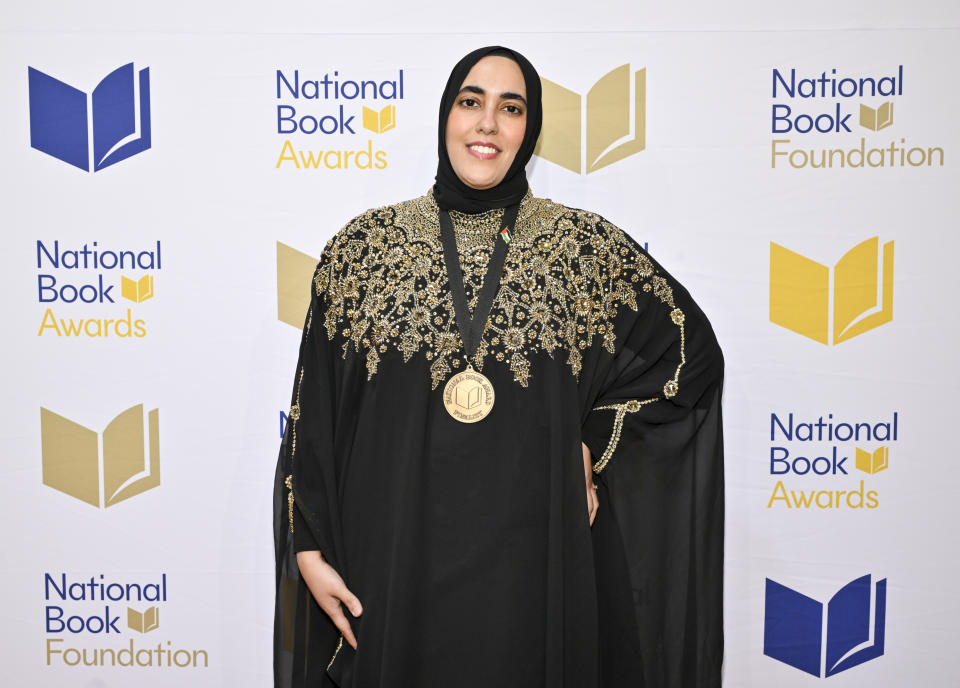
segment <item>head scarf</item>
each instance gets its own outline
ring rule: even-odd
[[[541,84],[539,75],[529,61],[518,52],[499,46],[488,46],[471,52],[459,61],[452,70],[443,93],[439,113],[438,166],[433,194],[440,209],[474,213],[509,206],[520,202],[528,188],[525,167],[533,153],[540,133],[542,120]],[[464,80],[472,67],[482,58],[491,55],[507,57],[517,63],[521,70],[525,82],[527,106],[525,133],[517,154],[501,182],[492,188],[480,190],[467,186],[456,174],[452,167],[446,148],[446,128],[447,120]]]

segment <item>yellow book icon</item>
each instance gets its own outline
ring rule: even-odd
[[[396,124],[396,109],[394,105],[388,105],[379,111],[364,106],[362,109],[362,122],[364,128],[379,134],[394,128]]]
[[[578,174],[588,174],[644,150],[645,146],[645,68],[633,73],[632,98],[630,65],[626,64],[611,71],[599,79],[583,99],[579,94],[546,79],[542,79],[543,125],[534,154]]]
[[[153,297],[154,293],[153,288],[153,276],[147,275],[137,280],[131,279],[124,276],[121,277],[121,295],[130,300],[139,303]]]
[[[299,329],[303,328],[310,300],[310,284],[318,262],[317,258],[297,250],[279,241],[276,243],[277,261],[277,281],[278,319]]]
[[[159,450],[159,420],[158,409],[149,410],[146,432],[143,405],[139,404],[122,412],[111,421],[100,436],[95,432],[47,409],[41,407],[42,483],[96,507],[108,507],[160,485]],[[100,468],[102,443],[102,473]],[[149,462],[146,455],[149,448]]]
[[[863,104],[860,105],[860,125],[872,131],[878,131],[892,125],[893,121],[893,103],[889,101],[875,109]]]
[[[832,272],[832,291],[830,268],[773,242],[770,246],[770,321],[826,345],[840,343],[891,321],[893,317],[893,287],[894,241],[884,243],[881,259],[878,237],[874,237],[855,246],[838,261]]]
[[[152,606],[141,613],[128,606],[128,627],[133,630],[144,633],[154,630],[159,627],[159,612],[157,606]]]
[[[884,446],[879,448],[872,452],[866,451],[859,448],[856,449],[856,468],[869,474],[874,474],[888,468],[889,456],[889,448]]]

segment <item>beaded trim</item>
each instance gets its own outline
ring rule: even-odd
[[[593,410],[616,410],[617,412],[614,420],[613,429],[605,451],[598,461],[594,463],[592,469],[595,474],[599,474],[604,469],[611,458],[619,442],[620,436],[622,431],[623,421],[626,414],[636,412],[643,406],[658,400],[659,396],[642,401],[632,400],[626,402],[602,406],[594,408]]]

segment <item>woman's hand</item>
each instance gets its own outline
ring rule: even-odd
[[[597,489],[593,478],[592,463],[592,459],[590,451],[585,443],[582,443],[582,451],[583,457],[589,519],[589,524],[592,526],[599,507],[599,501],[597,493]]]
[[[297,562],[301,575],[318,604],[331,619],[348,643],[356,650],[357,643],[349,622],[341,607],[341,603],[348,608],[355,618],[361,615],[362,609],[360,601],[346,586],[343,580],[336,570],[322,558],[320,551],[319,550],[297,552]]]

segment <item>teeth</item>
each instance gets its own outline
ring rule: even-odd
[[[474,145],[469,147],[470,149],[484,154],[494,154],[498,152],[496,148],[484,146]]]

